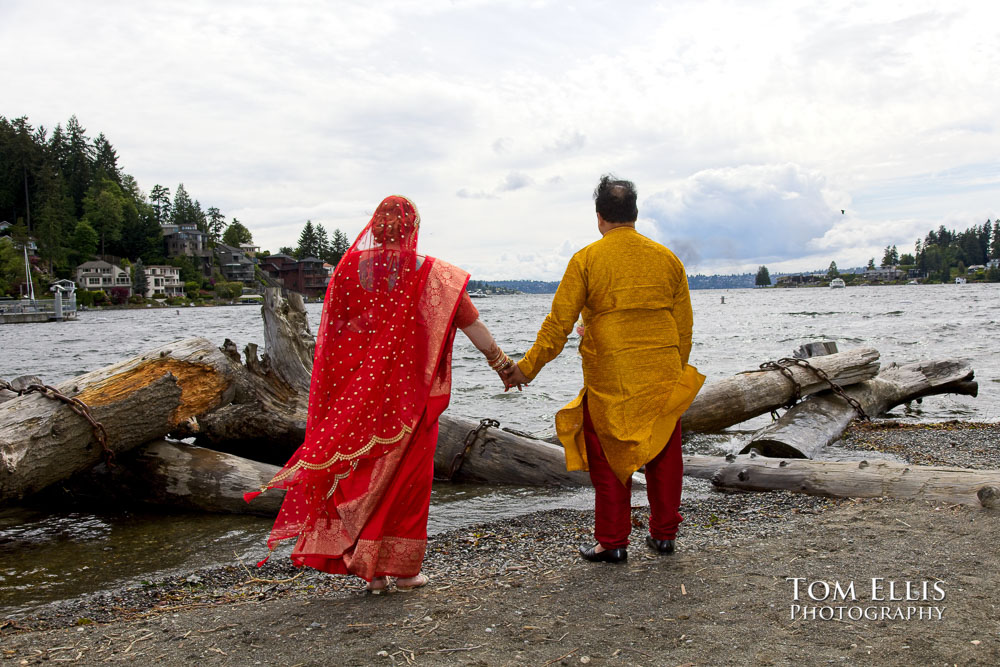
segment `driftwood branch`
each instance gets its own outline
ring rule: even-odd
[[[780,372],[771,370],[748,371],[717,382],[707,383],[683,416],[684,431],[689,432],[715,432],[771,411],[789,403],[793,396],[794,389],[790,381]],[[833,381],[843,387],[874,378],[879,370],[879,352],[870,348],[858,348],[838,353],[812,358],[808,363],[827,374]],[[802,397],[829,389],[829,385],[810,370],[799,366],[792,366],[789,370],[801,389]]]
[[[815,495],[844,498],[867,497],[922,498],[957,504],[992,506],[1000,495],[1000,471],[910,465],[884,461],[839,462],[740,456],[733,457],[685,456],[684,463],[686,475],[710,480],[716,487],[751,491],[786,490]]]
[[[796,405],[775,422],[755,433],[741,453],[755,449],[765,456],[793,458],[813,458],[826,446],[838,440],[857,415],[853,407],[841,397],[827,390]],[[930,395],[946,393],[976,395],[979,387],[973,380],[974,372],[966,362],[946,360],[913,363],[901,366],[890,366],[873,379],[848,387],[844,393],[858,401],[868,417],[877,416],[900,404]]]

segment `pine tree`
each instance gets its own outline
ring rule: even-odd
[[[118,157],[117,153],[102,131],[94,141],[94,163],[97,173],[101,174],[121,185],[122,175],[118,166]]]
[[[295,254],[296,259],[302,260],[308,257],[317,257],[317,240],[316,231],[310,220],[307,220],[298,240],[298,245]]]
[[[132,285],[134,294],[145,297],[148,287],[148,280],[145,271],[145,265],[140,257],[132,267]]]
[[[84,213],[84,200],[92,183],[93,173],[93,149],[91,143],[86,135],[86,131],[79,122],[74,114],[66,124],[66,158],[62,167],[63,175],[74,203],[76,217],[82,217]]]
[[[207,220],[207,230],[210,239],[213,243],[217,243],[221,240],[222,234],[226,226],[225,218],[218,208],[214,207],[208,208],[206,216]]]
[[[870,270],[875,270],[875,266],[874,259],[873,257],[869,259],[867,266],[867,270],[872,271]]]
[[[184,187],[182,182],[177,187],[174,196],[171,215],[171,223],[175,225],[197,225],[198,220],[194,204]]]
[[[150,194],[150,201],[153,207],[157,223],[162,225],[170,222],[171,208],[170,190],[161,185],[154,185]]]
[[[315,229],[317,253],[315,256],[325,262],[329,262],[331,254],[330,241],[327,233],[323,225],[321,223],[316,225]]]
[[[755,286],[771,286],[771,281],[770,276],[767,267],[762,265],[758,269],[755,280]]]
[[[827,279],[831,280],[835,278],[839,277],[839,271],[835,262],[836,261],[831,261],[828,270],[826,274]]]
[[[1000,220],[994,220],[992,230],[992,238],[990,248],[990,259],[1000,259]]]
[[[346,236],[339,228],[334,231],[331,243],[330,263],[337,264],[350,247],[350,242]]]
[[[105,254],[107,241],[117,241],[120,237],[125,215],[126,198],[117,184],[108,178],[104,178],[94,183],[88,191],[84,202],[85,214],[84,218],[99,235],[100,241],[101,255]]]

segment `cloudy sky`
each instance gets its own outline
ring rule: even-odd
[[[118,150],[121,165],[146,190],[183,183],[192,197],[244,222],[264,249],[294,244],[306,219],[355,237],[383,195],[398,193],[414,198],[423,216],[421,250],[469,269],[475,278],[559,279],[570,254],[598,237],[590,193],[602,173],[613,172],[638,184],[641,231],[676,249],[692,274],[753,271],[763,263],[773,272],[862,265],[890,244],[911,252],[914,240],[938,224],[960,229],[1000,216],[1000,12],[990,1],[821,2],[559,2],[506,0],[149,2],[0,0],[0,114],[50,128],[75,114],[92,137],[103,131]]]

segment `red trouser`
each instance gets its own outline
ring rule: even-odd
[[[631,478],[625,486],[618,479],[610,467],[592,423],[585,397],[584,402],[584,430],[590,475],[595,491],[595,538],[606,550],[628,547],[631,528]],[[681,449],[681,425],[679,420],[665,448],[645,466],[647,493],[650,509],[650,534],[656,540],[675,539],[678,527],[683,519],[679,512],[683,473],[683,463]]]

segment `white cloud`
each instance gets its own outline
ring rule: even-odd
[[[365,1],[270,3],[260,1],[92,3],[8,0],[0,5],[0,39],[8,53],[31,55],[0,64],[4,86],[0,114],[52,127],[75,113],[91,134],[105,133],[143,189],[183,182],[193,198],[245,223],[265,248],[292,245],[306,219],[346,231],[360,229],[381,197],[394,192],[412,196],[425,215],[428,248],[484,277],[558,278],[566,264],[557,251],[565,241],[578,248],[596,238],[590,194],[600,174],[612,171],[638,184],[644,225],[701,271],[736,270],[760,263],[812,269],[892,243],[910,248],[915,235],[941,224],[962,228],[997,215],[1000,198],[1000,85],[995,13],[990,4],[914,0],[904,5],[869,2],[721,2],[630,2],[627,11],[608,11],[606,3],[487,0]]]

